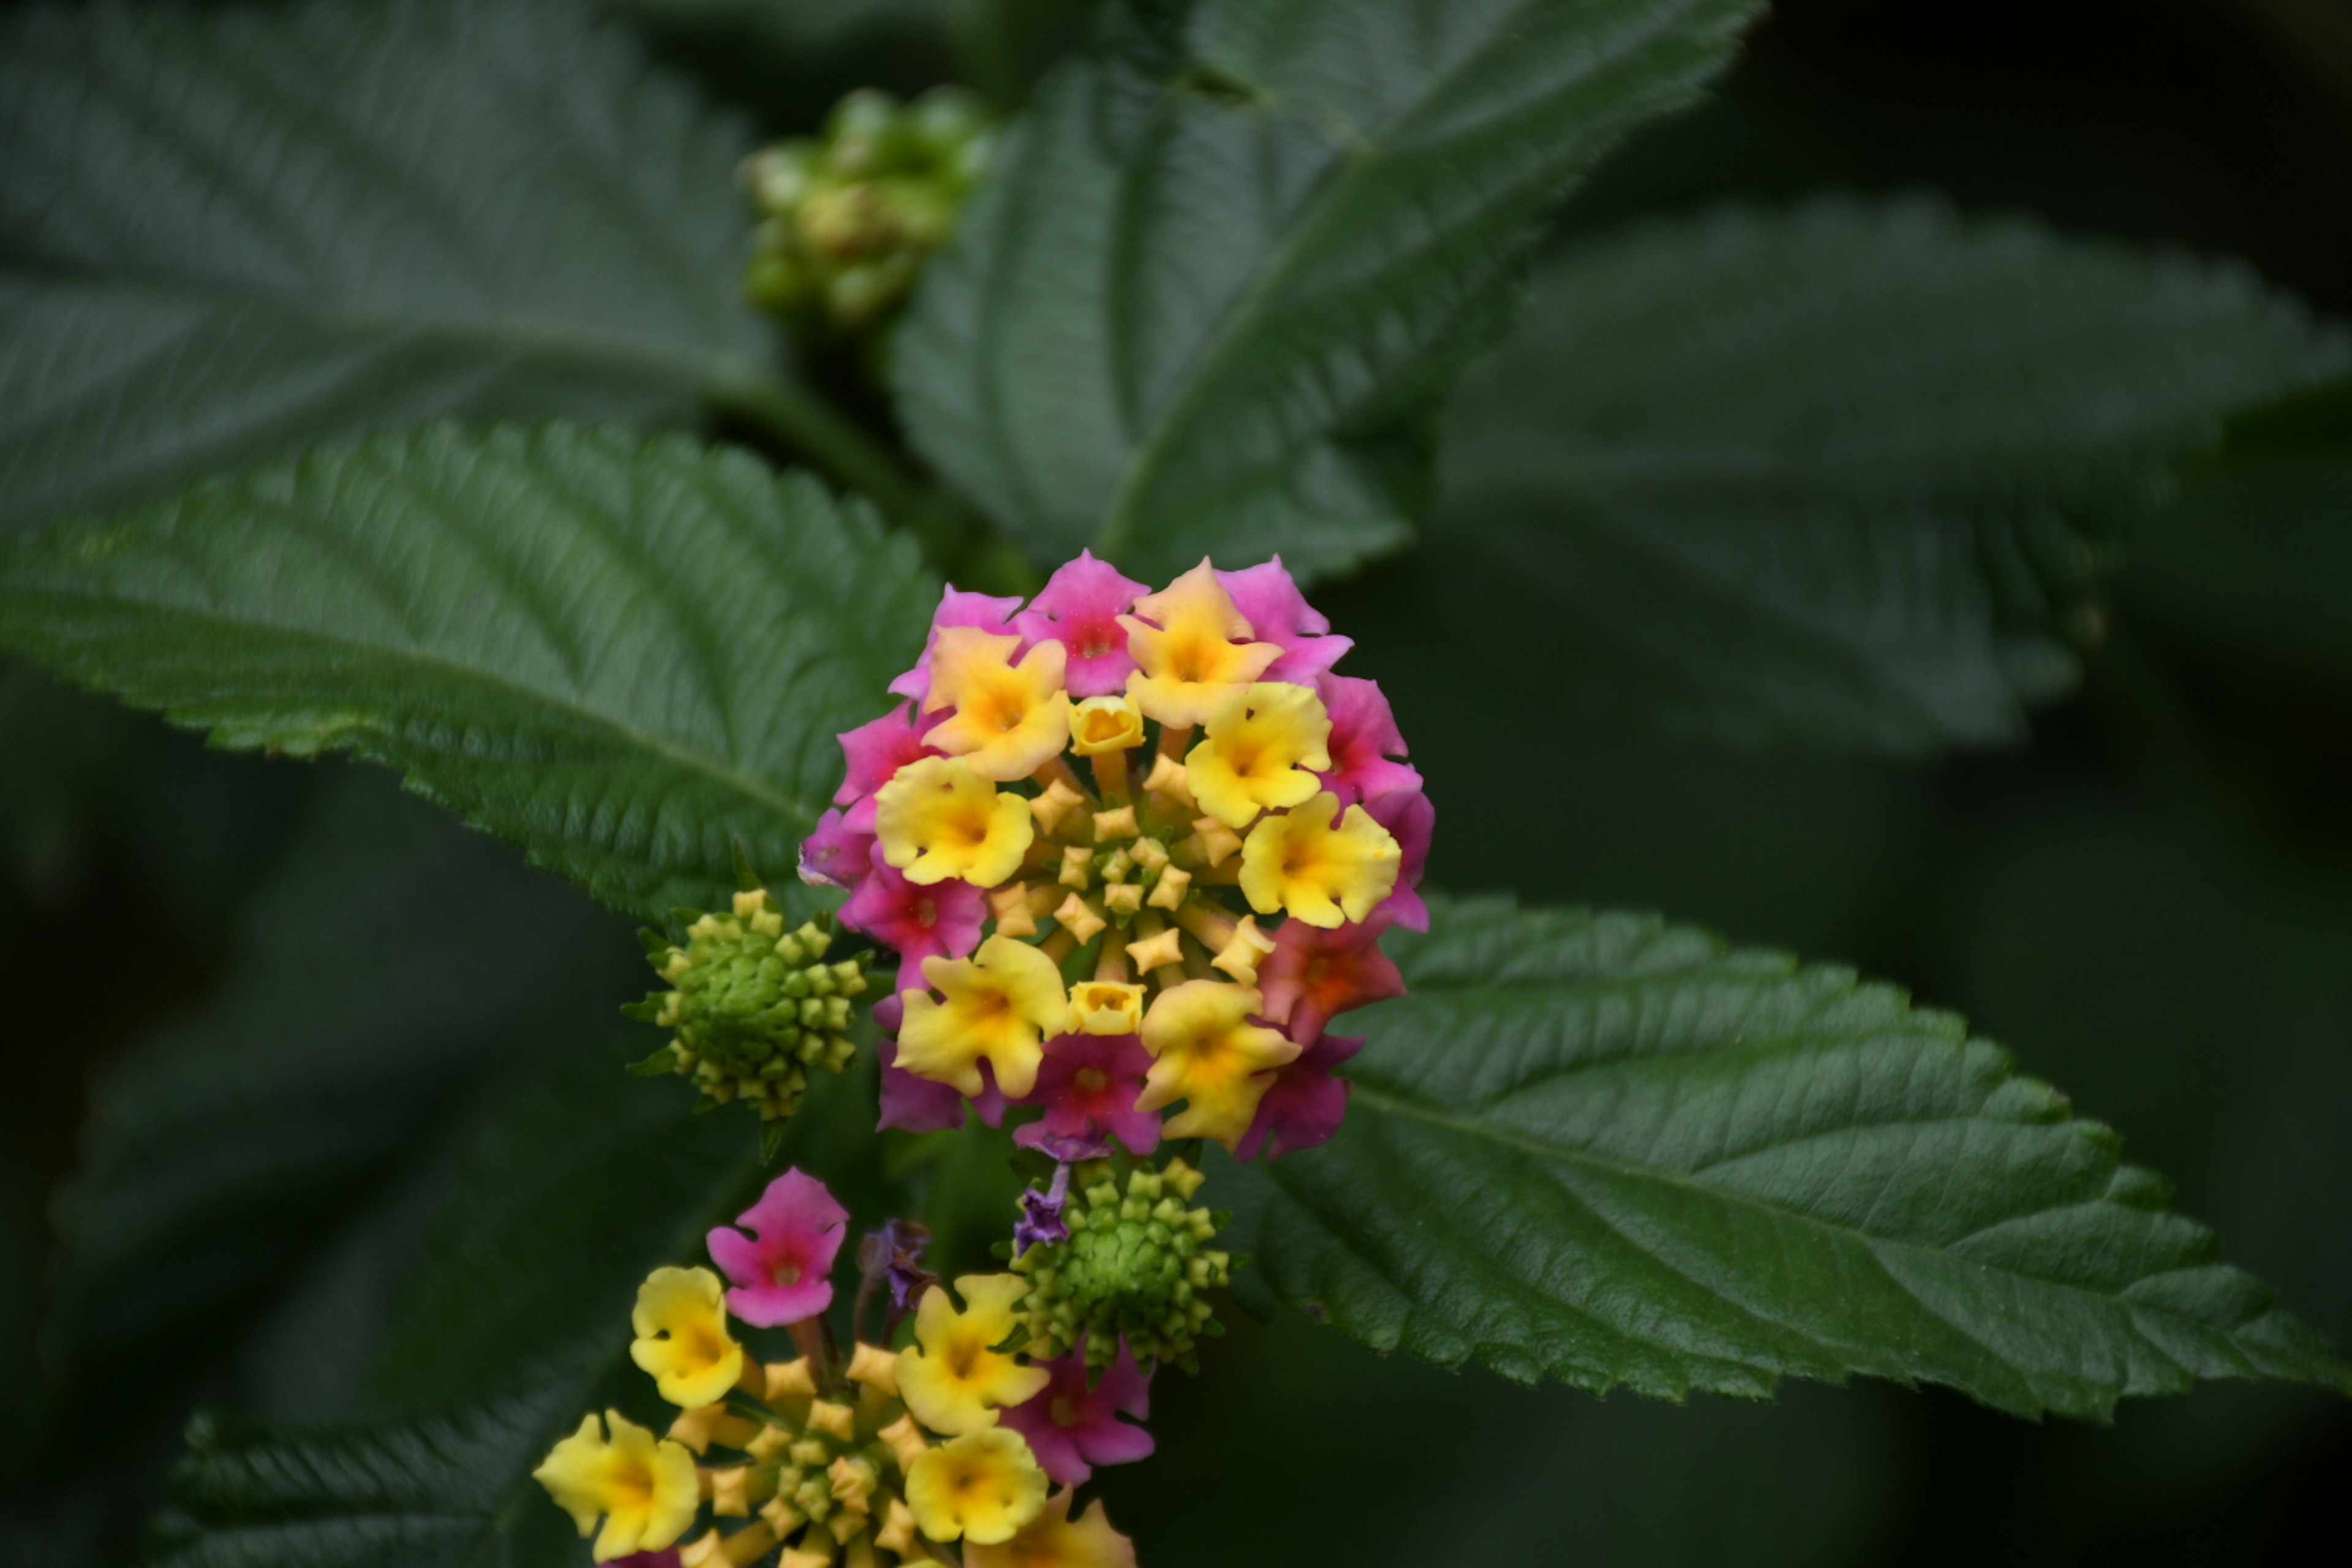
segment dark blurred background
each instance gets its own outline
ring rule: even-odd
[[[2352,1336],[2352,462],[2316,459],[2195,482],[2134,544],[2080,696],[2041,715],[2029,749],[1923,761],[1699,749],[1530,721],[1528,691],[1464,692],[1395,635],[1390,569],[1317,595],[1388,688],[1442,812],[1432,879],[1544,900],[1654,908],[1750,942],[1853,963],[1967,1016],[2179,1182],[2179,1203],[2339,1344]],[[0,1561],[37,1565],[122,1562],[191,1404],[328,1419],[349,1408],[356,1365],[473,1120],[530,1066],[594,1033],[640,982],[617,924],[379,782],[342,769],[232,756],[0,665],[0,976],[13,1016],[0,1075],[0,1378],[29,1394],[0,1426]],[[1113,1512],[1155,1567],[1309,1562],[1637,1564],[2248,1561],[2342,1533],[2336,1486],[2352,1465],[2352,1410],[2315,1392],[2225,1386],[2125,1409],[2112,1429],[2012,1423],[1940,1392],[1792,1387],[1774,1405],[1606,1399],[1378,1358],[1295,1320],[1234,1329],[1196,1382],[1171,1374],[1155,1390],[1160,1457],[1107,1478]],[[2068,230],[2241,258],[2332,317],[2352,321],[2352,4],[2336,0],[1788,0],[1710,107],[1645,134],[1571,205],[1567,232],[1726,198],[1937,189],[1969,212],[2030,210]],[[954,75],[1012,100],[1085,9],[1066,0],[761,5],[754,0],[636,0],[662,53],[782,132],[813,127],[844,70],[908,89]],[[446,1067],[377,1113],[381,1150],[289,1199],[276,1237],[190,1235],[115,1190],[121,1170],[161,1158],[218,1179],[240,1153],[204,1140],[205,1104],[262,1100],[313,1051],[383,1051],[385,1018],[430,1034]],[[1542,836],[1499,831],[1543,779]],[[485,964],[482,952],[529,932],[523,959]]]

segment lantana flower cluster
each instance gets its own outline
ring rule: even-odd
[[[1361,1043],[1325,1033],[1332,1017],[1404,989],[1378,940],[1390,924],[1426,929],[1417,885],[1434,816],[1378,684],[1334,672],[1351,643],[1309,606],[1280,561],[1231,573],[1202,563],[1156,592],[1085,553],[1061,568],[1032,602],[948,590],[918,666],[891,684],[901,704],[843,737],[846,777],[801,858],[803,879],[850,889],[840,921],[899,954],[896,991],[876,1011],[887,1030],[882,1125],[927,1131],[1034,1107],[1015,1139],[1063,1160],[1151,1155],[1162,1139],[1212,1139],[1242,1158],[1277,1155],[1328,1141],[1346,1110],[1346,1085],[1332,1074]]]
[[[1154,1446],[1136,1420],[1149,1415],[1149,1375],[1128,1356],[1091,1381],[1080,1353],[1042,1362],[1007,1350],[1031,1287],[1019,1274],[966,1275],[950,1290],[922,1268],[920,1228],[895,1221],[867,1237],[857,1257],[863,1282],[850,1317],[856,1341],[844,1357],[825,1320],[848,1215],[821,1183],[795,1170],[778,1177],[736,1224],[710,1231],[708,1251],[719,1268],[657,1268],[642,1284],[633,1315],[632,1358],[677,1413],[661,1435],[615,1410],[587,1415],[533,1473],[593,1545],[594,1560],[678,1568],[827,1568],[941,1562],[959,1542],[964,1568],[1135,1568],[1132,1544],[1110,1526],[1100,1501],[1074,1512],[1075,1490],[1100,1466],[1144,1458]],[[738,1331],[782,1330],[799,1353],[762,1362]],[[895,1352],[887,1348],[911,1309],[912,1342]]]

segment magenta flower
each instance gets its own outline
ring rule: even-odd
[[[1118,617],[1131,611],[1137,598],[1148,591],[1147,585],[1129,580],[1084,550],[1079,557],[1061,566],[1026,609],[1014,617],[1014,627],[1033,645],[1050,639],[1061,640],[1067,650],[1064,687],[1075,700],[1121,693],[1136,665],[1128,651],[1126,631]]]
[[[917,885],[887,861],[877,842],[870,850],[870,871],[838,913],[842,924],[898,952],[901,962],[901,990],[909,983],[921,986],[920,963],[927,957],[965,958],[977,947],[988,909],[983,892],[958,878],[929,885]]]
[[[869,857],[877,839],[873,828],[874,806],[870,796],[849,808],[830,807],[821,816],[816,829],[801,844],[798,874],[804,883],[852,889],[864,880],[870,869]]]
[[[1407,748],[1388,701],[1375,680],[1324,674],[1316,684],[1332,724],[1328,744],[1333,769],[1318,776],[1345,805],[1369,802],[1402,790],[1420,790],[1423,782],[1416,768],[1390,759],[1405,755]]]
[[[1001,635],[1013,630],[1009,618],[1023,602],[1018,596],[1002,598],[958,590],[950,585],[944,590],[941,602],[936,610],[925,647],[915,668],[893,680],[887,689],[893,694],[912,698],[919,705],[929,696],[930,666],[940,633],[950,626],[972,626]]]
[[[1016,1130],[1015,1142],[1026,1147],[1042,1147],[1050,1139],[1097,1139],[1115,1136],[1135,1155],[1148,1155],[1158,1146],[1161,1121],[1157,1114],[1135,1110],[1154,1059],[1138,1037],[1066,1034],[1046,1040],[1034,1087],[1024,1103],[1044,1105],[1044,1119]]]
[[[751,1234],[723,1226],[711,1229],[707,1238],[709,1254],[734,1286],[727,1294],[727,1308],[734,1317],[756,1326],[772,1327],[799,1321],[824,1311],[834,1296],[829,1276],[850,1217],[821,1182],[793,1169],[773,1180],[755,1204],[736,1218]]]
[[[1258,983],[1263,994],[1262,1016],[1284,1028],[1293,1040],[1314,1041],[1333,1016],[1385,999],[1404,995],[1407,990],[1401,972],[1378,943],[1389,922],[1376,910],[1370,920],[1324,931],[1297,920],[1287,921],[1276,934],[1274,950],[1258,965]]]
[[[837,736],[846,760],[845,781],[833,796],[835,805],[848,806],[873,794],[891,779],[901,767],[921,757],[940,754],[921,738],[930,726],[916,717],[912,702],[903,702],[885,715]]]
[[[1332,1071],[1354,1057],[1364,1044],[1363,1038],[1326,1036],[1318,1037],[1297,1058],[1282,1067],[1260,1100],[1251,1124],[1235,1148],[1238,1158],[1246,1161],[1257,1158],[1262,1148],[1268,1160],[1327,1142],[1337,1131],[1347,1110],[1349,1085]]]
[[[1051,1374],[1047,1387],[1026,1402],[1000,1411],[1001,1424],[1023,1436],[1045,1473],[1057,1483],[1075,1487],[1090,1479],[1095,1466],[1129,1463],[1149,1457],[1155,1449],[1154,1438],[1144,1429],[1118,1419],[1123,1414],[1140,1421],[1149,1417],[1150,1379],[1139,1368],[1130,1348],[1122,1340],[1118,1357],[1089,1389],[1083,1342],[1065,1357],[1037,1363]]]
[[[604,1565],[604,1568],[680,1568],[681,1557],[679,1549],[674,1547],[656,1552],[643,1552],[614,1559]]]
[[[1428,908],[1417,890],[1423,876],[1433,828],[1434,808],[1425,794],[1417,789],[1389,795],[1365,804],[1366,812],[1397,840],[1401,852],[1400,871],[1391,896],[1371,912],[1375,920],[1386,915],[1397,927],[1424,933],[1429,928]]]
[[[1353,646],[1352,638],[1318,635],[1328,632],[1329,621],[1309,605],[1277,554],[1265,563],[1234,572],[1219,571],[1215,574],[1253,629],[1255,640],[1275,644],[1284,651],[1259,679],[1265,680],[1311,685]]]

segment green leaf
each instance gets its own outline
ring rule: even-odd
[[[1444,637],[1493,682],[1542,669],[1549,691],[1582,708],[1682,733],[1910,750],[2021,739],[2028,705],[2070,689],[2101,625],[2100,591],[2121,526],[2166,493],[2171,466],[2215,440],[2225,415],[2346,365],[2347,343],[2242,271],[2058,239],[2027,224],[1964,222],[1927,201],[1872,207],[1832,202],[1777,215],[1731,209],[1584,242],[1547,267],[1530,317],[1496,362],[1465,385],[1448,429],[1444,507],[1377,612]]]
[[[0,20],[0,530],[166,496],[198,475],[296,452],[313,442],[440,416],[665,420],[688,415],[710,384],[753,373],[769,340],[736,291],[746,220],[731,172],[749,143],[744,128],[711,118],[681,83],[653,76],[625,36],[590,24],[587,7],[542,0],[327,0],[288,8],[25,7]]]
[[[266,1298],[291,1293],[300,1278],[425,1164],[430,1147],[477,1088],[605,1004],[632,955],[613,921],[516,863],[510,851],[463,830],[375,778],[340,779],[287,848],[285,866],[242,913],[224,983],[201,1009],[132,1047],[95,1084],[79,1164],[53,1204],[59,1246],[47,1337],[50,1355],[74,1375],[82,1396],[119,1411],[152,1381],[170,1392],[223,1346],[252,1337]]]
[[[785,879],[840,773],[835,735],[887,705],[886,683],[912,661],[936,588],[907,539],[887,539],[862,503],[835,504],[814,479],[775,476],[746,454],[559,425],[475,434],[444,426],[376,438],[196,486],[177,500],[0,547],[0,644],[184,724],[209,728],[216,743],[310,755],[341,750],[401,769],[420,792],[521,846],[541,868],[578,879],[604,901],[646,919],[721,903],[733,892],[735,841],[771,880]]]
[[[614,1402],[642,1419],[658,1418],[649,1383],[626,1365],[628,1309],[637,1283],[652,1267],[689,1258],[757,1173],[753,1135],[734,1117],[688,1117],[677,1085],[654,1088],[620,1072],[616,1053],[595,1053],[518,1102],[473,1161],[377,1371],[384,1405],[427,1412],[373,1424],[299,1430],[201,1420],[190,1433],[192,1453],[177,1470],[150,1560],[174,1568],[296,1568],[322,1562],[363,1568],[578,1564],[585,1554],[570,1524],[528,1474],[588,1409]]]
[[[1900,992],[1644,917],[1519,910],[1501,900],[1434,904],[1431,934],[1393,943],[1412,994],[1370,1014],[1346,1127],[1328,1146],[1262,1166],[1227,1166],[1215,1179],[1242,1212],[1234,1244],[1252,1256],[1256,1291],[1329,1321],[1362,1342],[1452,1365],[1473,1358],[1508,1376],[1677,1398],[1697,1390],[1760,1397],[1788,1375],[1837,1381],[1856,1373],[1945,1384],[2012,1414],[2105,1417],[2121,1395],[2179,1392],[2200,1376],[2314,1381],[2352,1394],[2352,1375],[2254,1279],[2216,1262],[2212,1233],[2167,1211],[2163,1180],[2119,1162],[2117,1139],[1947,1015],[1913,1009]]]
[[[1051,565],[1089,545],[1144,576],[1165,577],[1209,552],[1235,563],[1279,550],[1300,574],[1323,574],[1400,545],[1426,493],[1431,419],[1462,370],[1498,335],[1520,301],[1526,257],[1541,222],[1570,186],[1634,125],[1688,103],[1731,57],[1735,32],[1760,7],[1744,0],[1203,0],[1168,22],[1131,24],[1109,47],[1048,79],[931,269],[895,346],[895,382],[912,437],[938,468],[982,502],[1035,561]]]

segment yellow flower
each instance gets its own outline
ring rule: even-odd
[[[1181,1099],[1188,1102],[1185,1110],[1167,1121],[1162,1131],[1170,1140],[1206,1136],[1233,1150],[1246,1131],[1276,1069],[1299,1056],[1302,1047],[1276,1029],[1246,1022],[1264,1004],[1256,988],[1196,979],[1170,987],[1156,997],[1142,1024],[1141,1038],[1155,1059],[1136,1103],[1138,1110],[1155,1111]]]
[[[1013,1356],[990,1348],[1010,1337],[1019,1321],[1016,1310],[1028,1289],[1027,1282],[1016,1274],[963,1275],[955,1284],[967,1307],[958,1313],[946,1289],[935,1286],[927,1291],[918,1309],[914,1344],[899,1353],[897,1370],[898,1387],[908,1411],[925,1426],[946,1436],[976,1433],[996,1425],[998,1407],[1024,1403],[1043,1390],[1051,1379],[1045,1368],[1021,1365]]]
[[[599,1515],[606,1521],[592,1553],[597,1563],[667,1548],[682,1537],[693,1522],[698,1504],[698,1473],[692,1454],[680,1443],[656,1439],[651,1431],[607,1411],[612,1435],[608,1443],[595,1414],[586,1415],[575,1434],[558,1442],[532,1476],[571,1516],[583,1538],[593,1531]]]
[[[1161,723],[1181,727],[1201,724],[1234,688],[1256,680],[1282,653],[1277,644],[1247,641],[1255,633],[1205,559],[1165,589],[1138,600],[1135,615],[1118,617],[1129,635],[1129,650],[1139,668],[1129,679],[1127,690],[1147,716]]]
[[[1091,757],[1107,752],[1129,750],[1140,745],[1143,740],[1143,715],[1132,698],[1106,696],[1085,700],[1072,710],[1071,722],[1072,749],[1079,755]]]
[[[1349,806],[1339,825],[1338,797],[1324,792],[1285,816],[1269,816],[1253,828],[1244,844],[1240,884],[1252,907],[1261,914],[1283,910],[1312,926],[1332,930],[1348,921],[1361,921],[1392,891],[1402,861],[1397,841],[1360,805]]]
[[[962,760],[928,756],[905,766],[876,794],[877,831],[886,861],[919,886],[958,878],[985,889],[1003,882],[1016,871],[1036,833],[1026,800],[998,791]]]
[[[1060,752],[1069,737],[1070,708],[1062,686],[1067,650],[1058,639],[1040,642],[1015,664],[1013,660],[1022,638],[966,626],[941,629],[934,648],[926,712],[954,707],[954,715],[927,733],[928,743],[961,760],[981,776],[1001,782],[1024,777]]]
[[[960,1536],[977,1545],[992,1545],[1008,1542],[1044,1510],[1048,1480],[1023,1437],[1007,1428],[966,1433],[919,1457],[907,1472],[906,1499],[922,1531],[933,1541],[953,1541]]]
[[[1247,826],[1263,810],[1293,807],[1307,802],[1322,788],[1314,773],[1331,768],[1327,744],[1332,724],[1319,697],[1309,688],[1280,683],[1255,683],[1231,694],[1208,716],[1205,739],[1185,759],[1187,783],[1201,807],[1235,829]]]
[[[954,960],[935,956],[925,959],[921,969],[927,984],[945,994],[946,1001],[936,1001],[928,991],[907,991],[896,1064],[926,1079],[952,1086],[970,1097],[982,1092],[980,1060],[991,1062],[998,1088],[1017,1100],[1034,1088],[1044,1037],[1063,1033],[1068,1016],[1068,999],[1058,967],[1036,947],[999,935],[982,942],[972,959]]]
[[[1073,1031],[1099,1036],[1129,1035],[1138,1033],[1145,989],[1142,984],[1094,981],[1073,985],[1070,994]]]
[[[662,1397],[687,1410],[715,1404],[736,1384],[744,1367],[744,1352],[728,1331],[722,1283],[710,1269],[667,1268],[654,1269],[641,1286],[631,1319],[637,1336],[630,1347],[634,1362],[655,1378]]]
[[[1049,1498],[1040,1513],[1008,1541],[997,1545],[967,1544],[964,1554],[964,1568],[1137,1568],[1133,1542],[1109,1526],[1103,1503],[1097,1499],[1075,1522],[1067,1517],[1075,1497],[1074,1489],[1065,1488]]]

